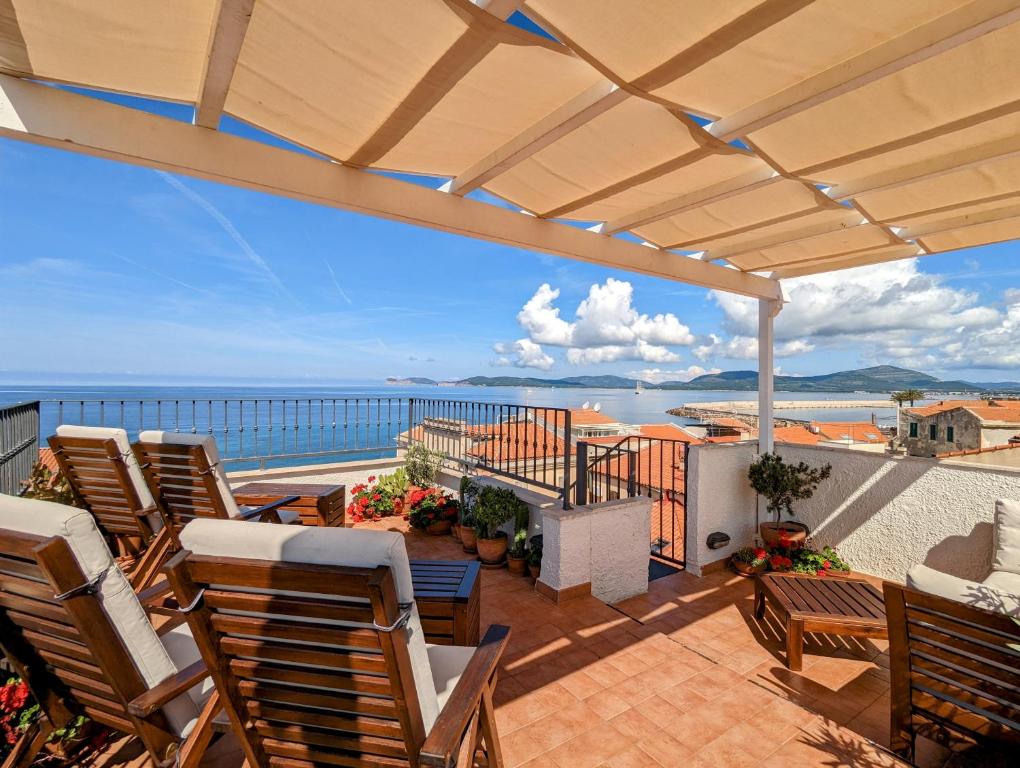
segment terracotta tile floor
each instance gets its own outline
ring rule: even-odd
[[[807,636],[803,671],[795,674],[785,668],[783,632],[771,615],[761,627],[752,616],[752,582],[724,572],[700,578],[681,572],[652,582],[648,593],[613,607],[588,597],[557,606],[535,594],[529,579],[511,576],[506,570],[482,570],[482,629],[495,622],[510,625],[513,631],[497,691],[497,717],[507,768],[626,768],[760,766],[771,768],[810,766],[865,768],[902,765],[882,747],[888,743],[889,691],[886,642]],[[406,539],[411,558],[466,559],[454,539],[410,532]],[[203,765],[236,768],[243,762],[235,741],[225,736],[210,749]],[[919,742],[919,765],[969,764],[931,744]],[[130,744],[118,744],[128,752],[103,763],[141,765]],[[406,530],[406,523],[389,521],[374,527]]]

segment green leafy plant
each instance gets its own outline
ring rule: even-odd
[[[791,554],[792,564],[791,570],[795,572],[820,575],[828,571],[849,572],[850,566],[837,553],[833,548],[825,545],[820,552],[806,547],[798,549]]]
[[[349,518],[352,523],[375,520],[389,516],[403,514],[404,508],[403,493],[395,494],[382,487],[375,476],[370,476],[365,483],[355,485],[351,490],[353,498],[346,511]]]
[[[465,516],[474,506],[480,487],[471,477],[465,475],[461,477],[459,488],[460,501],[461,525],[465,524]]]
[[[426,488],[433,486],[445,458],[445,454],[440,451],[435,451],[420,443],[414,443],[407,450],[405,460],[406,475],[411,485]]]
[[[27,481],[24,482],[23,497],[59,503],[72,506],[76,506],[76,501],[67,479],[59,472],[55,473],[43,463],[36,462]]]
[[[393,497],[400,497],[407,493],[410,486],[410,482],[407,473],[403,467],[399,467],[392,474],[379,476],[377,485],[378,489],[389,494]]]
[[[527,556],[527,563],[529,566],[540,567],[542,559],[542,552],[543,548],[541,535],[532,537],[528,545]]]
[[[485,486],[480,489],[474,506],[475,528],[480,539],[491,539],[496,537],[497,529],[502,525],[517,516],[521,507],[527,508],[523,501],[518,498],[512,489],[498,486]]]
[[[509,549],[510,556],[517,558],[523,558],[525,555],[525,550],[530,523],[530,510],[526,503],[517,498],[516,508],[514,514],[514,536]]]
[[[811,498],[819,483],[828,478],[831,473],[831,464],[816,468],[809,467],[806,463],[788,464],[776,453],[764,453],[751,463],[748,474],[751,485],[756,492],[766,498],[768,511],[774,516],[776,523],[780,522],[782,513],[793,514],[792,505],[794,501]]]

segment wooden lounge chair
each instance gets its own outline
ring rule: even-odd
[[[508,640],[509,627],[491,626],[478,647],[426,646],[413,592],[411,573],[402,536],[391,532],[273,526],[238,526],[214,520],[195,520],[181,532],[184,549],[168,562],[167,575],[212,675],[234,731],[252,768],[311,768],[318,765],[369,766],[453,766],[461,749],[474,760],[480,748],[487,766],[503,766],[491,703],[498,663]]]
[[[159,574],[159,568],[169,555],[170,540],[162,519],[140,469],[124,429],[60,425],[48,441],[61,472],[67,480],[78,505],[92,513],[101,533],[116,544],[122,567],[129,561],[133,561],[126,573],[135,591],[150,587]]]
[[[91,514],[84,510],[54,503],[0,495],[0,644],[13,670],[26,681],[42,712],[37,722],[23,735],[4,764],[5,768],[28,766],[52,732],[80,713],[103,725],[138,737],[157,766],[196,765],[212,734],[211,721],[220,709],[216,693],[187,626],[179,619],[153,629],[140,600],[117,565]]]
[[[979,584],[967,588],[952,599],[885,582],[884,592],[889,632],[891,667],[891,750],[913,764],[917,734],[947,745],[960,741],[997,742],[1020,745],[1020,625],[1015,617],[977,605],[997,605],[1003,594]]]
[[[254,509],[242,509],[234,500],[213,436],[159,431],[142,431],[133,449],[152,495],[157,501],[167,521],[174,549],[179,549],[178,533],[187,523],[198,518],[216,518],[301,525],[299,513],[280,509],[299,500],[299,496],[288,496]]]

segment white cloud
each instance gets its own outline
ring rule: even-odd
[[[638,360],[661,363],[678,361],[681,357],[667,347],[692,345],[696,339],[689,328],[671,313],[651,315],[639,313],[633,306],[633,286],[628,282],[609,278],[605,283],[592,285],[587,296],[577,307],[574,321],[563,320],[555,303],[561,292],[547,284],[542,284],[519,312],[517,319],[533,343],[567,348],[567,361],[574,364],[592,364],[625,360]]]
[[[692,352],[696,358],[703,361],[716,357],[729,359],[748,360],[756,359],[758,355],[758,341],[757,337],[739,335],[726,340],[715,334],[709,334],[709,341],[695,348]],[[775,357],[788,357],[813,351],[814,345],[803,340],[795,339],[775,344],[774,353]]]
[[[722,369],[718,368],[707,369],[697,365],[692,365],[685,369],[669,370],[654,368],[648,368],[629,372],[625,375],[651,383],[660,383],[666,381],[689,381],[703,375],[720,373]]]
[[[494,361],[494,365],[504,367],[535,368],[541,370],[550,370],[554,364],[554,359],[543,351],[541,346],[528,339],[522,339],[507,343],[496,343],[492,349],[501,356]]]

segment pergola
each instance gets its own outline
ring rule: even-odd
[[[335,0],[0,0],[0,136],[155,168],[743,295],[759,298],[761,443],[772,447],[772,322],[782,303],[781,279],[1015,239],[1020,228],[1020,0],[728,0]],[[195,105],[191,125],[54,86],[60,84]],[[295,145],[286,149],[218,131],[224,113]],[[505,21],[516,13],[525,15],[545,36]],[[436,178],[434,188],[402,180],[390,172]]]

